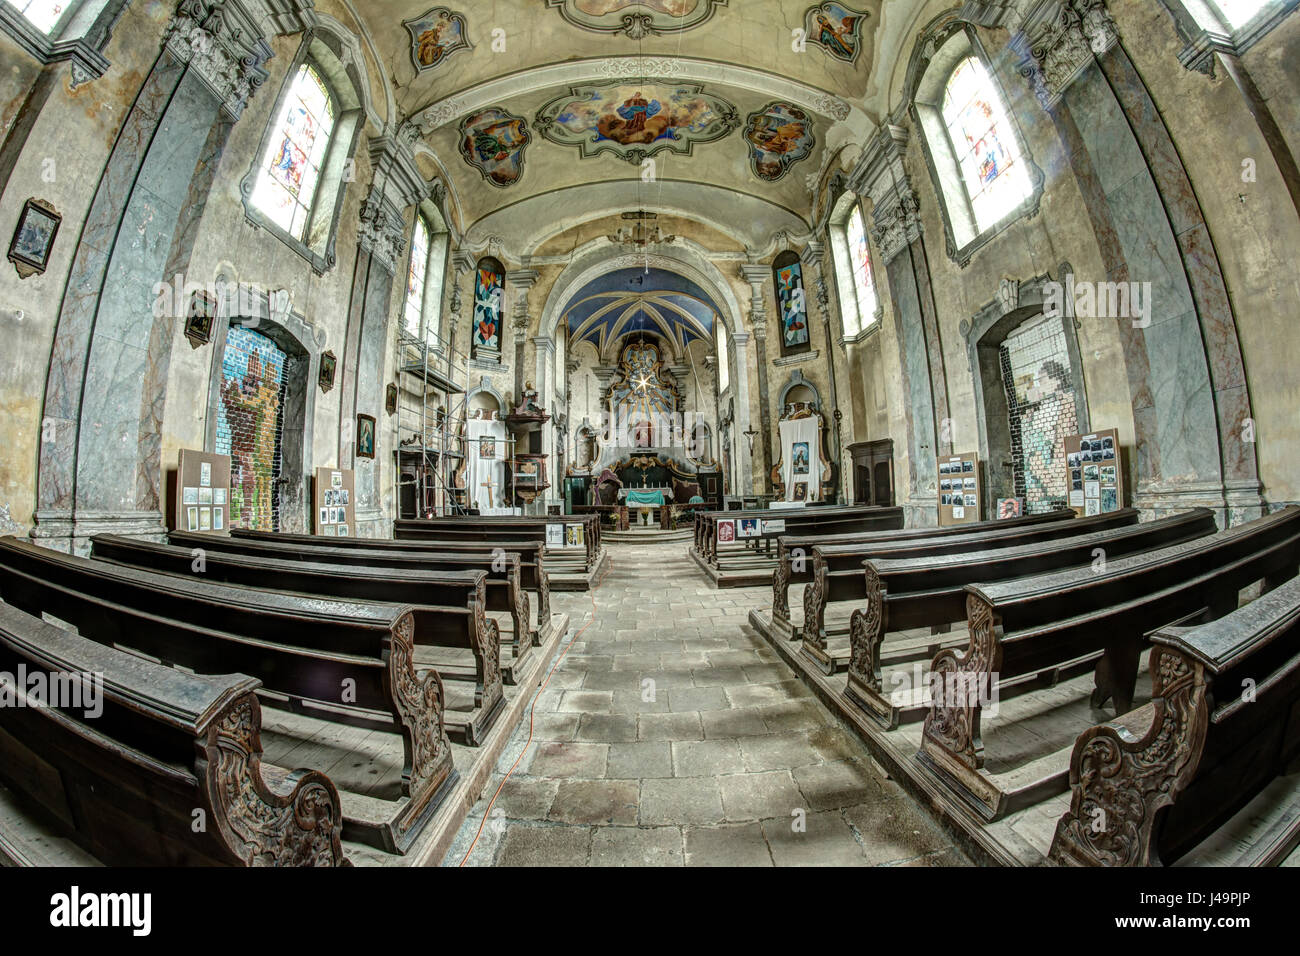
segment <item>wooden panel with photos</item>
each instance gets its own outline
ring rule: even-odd
[[[172,530],[206,533],[225,533],[229,530],[232,464],[230,456],[185,449],[179,451]]]
[[[948,526],[980,522],[982,512],[982,482],[977,453],[971,453],[943,458],[938,463],[939,526]]]
[[[1082,435],[1065,437],[1064,442],[1069,506],[1081,516],[1090,516],[1118,511],[1125,506],[1124,481],[1118,433],[1115,428]]]
[[[313,519],[316,534],[329,537],[350,537],[356,534],[356,508],[355,471],[348,469],[317,468],[315,474],[313,500]]]

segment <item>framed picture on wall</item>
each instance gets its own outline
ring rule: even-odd
[[[35,275],[42,274],[46,271],[62,218],[52,205],[42,200],[31,198],[26,202],[20,215],[10,247],[8,257],[22,279]]]
[[[356,453],[358,457],[374,459],[375,455],[376,435],[376,420],[371,416],[358,414],[357,419],[357,448]]]
[[[327,351],[321,355],[318,384],[322,392],[327,393],[334,387],[337,359],[333,352]]]
[[[390,383],[386,389],[385,411],[390,416],[396,413],[398,402],[398,388],[396,384]]]

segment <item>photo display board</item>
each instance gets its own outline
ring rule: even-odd
[[[974,523],[981,521],[982,487],[977,453],[942,458],[939,463],[938,487],[939,491],[939,525],[946,526]]]
[[[316,534],[331,537],[346,537],[355,536],[356,529],[355,516],[356,512],[355,471],[347,469],[318,468],[315,473],[313,501],[313,520]]]
[[[1125,499],[1118,432],[1115,428],[1083,435],[1066,437],[1064,441],[1070,507],[1080,516],[1090,516],[1112,512],[1123,508]]]
[[[232,465],[230,456],[183,449],[179,453],[173,530],[223,534],[229,531],[229,509]]]

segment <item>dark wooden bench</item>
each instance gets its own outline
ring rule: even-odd
[[[436,668],[443,680],[474,681],[473,711],[463,716],[448,708],[443,717],[451,737],[469,746],[479,746],[505,706],[500,660],[500,639],[496,622],[485,618],[486,575],[480,571],[346,567],[342,565],[270,559],[208,550],[192,550],[118,536],[92,537],[92,557],[110,562],[167,574],[247,587],[342,599],[410,605],[414,610],[414,640],[417,646],[467,649],[473,653],[474,667],[467,668],[455,661],[422,661]]]
[[[707,563],[720,570],[739,559],[743,561],[760,558],[769,566],[775,565],[776,557],[771,547],[772,543],[787,535],[802,535],[856,533],[903,530],[903,509],[864,506],[860,507],[826,507],[803,509],[778,509],[759,512],[738,512],[722,513],[706,521],[704,537]],[[717,522],[734,518],[739,522],[747,518],[764,522],[781,521],[785,530],[777,531],[764,531],[756,538],[737,538],[736,543],[724,548],[717,543]],[[757,550],[760,541],[764,549],[761,554]]]
[[[1156,550],[1216,533],[1214,514],[1207,509],[1195,509],[1163,519],[1063,538],[1054,537],[1013,547],[892,560],[871,559],[863,562],[863,607],[854,610],[850,623],[848,652],[843,657],[829,653],[826,633],[805,632],[802,648],[820,667],[846,665],[849,673],[844,695],[890,729],[902,722],[922,719],[927,710],[921,690],[914,689],[903,701],[885,691],[882,684],[882,644],[887,634],[914,628],[930,628],[932,634],[948,632],[950,624],[964,620],[966,612],[966,585],[1002,582],[1069,568],[1095,565],[1099,553],[1105,561]],[[932,658],[952,638],[892,643],[891,658],[896,662]]]
[[[895,541],[976,535],[995,529],[1040,525],[1074,518],[1075,512],[1069,508],[1041,514],[1025,515],[1017,518],[953,526],[836,534],[788,534],[780,537],[778,543],[777,567],[773,574],[773,592],[772,615],[774,627],[789,638],[797,637],[790,616],[789,589],[791,585],[812,580],[813,550],[819,546],[830,549],[849,548],[858,544],[871,545]],[[832,572],[840,569],[834,566],[827,569]]]
[[[1152,701],[1116,721],[1088,729],[1077,740],[1070,759],[1071,805],[1058,823],[1048,859],[1064,865],[1147,866],[1170,865],[1193,851],[1203,865],[1276,865],[1300,843],[1300,800],[1295,773],[1300,751],[1300,579],[1293,579],[1237,611],[1201,627],[1163,629],[1151,636]],[[1245,848],[1234,844],[1228,853],[1205,851],[1204,842],[1227,822],[1249,816],[1253,838]]]
[[[1099,654],[1091,703],[1097,709],[1113,698],[1118,715],[1131,709],[1144,637],[1160,627],[1225,616],[1238,608],[1240,591],[1261,581],[1277,583],[1295,576],[1300,566],[1300,507],[1292,507],[1243,525],[1175,546],[1107,562],[1105,569],[1083,567],[996,584],[967,586],[968,646],[941,650],[930,666],[931,701],[917,758],[985,818],[990,820],[1065,790],[1068,784],[1067,751],[1043,757],[999,780],[983,772],[986,754],[979,725],[983,700],[1023,681],[1051,684],[1063,665]]]
[[[630,523],[628,509],[623,505],[615,504],[613,505],[574,505],[574,513],[577,517],[595,516],[599,523],[606,514],[611,518],[610,523],[615,529],[625,531],[629,530]]]
[[[444,726],[445,690],[435,670],[420,671],[415,663],[414,612],[410,606],[345,602],[238,587],[156,573],[53,552],[13,538],[0,538],[0,599],[34,615],[47,612],[76,628],[86,638],[144,653],[160,661],[206,674],[244,673],[263,681],[262,703],[319,718],[399,735],[404,747],[401,798],[383,821],[345,819],[345,831],[391,852],[405,852],[445,796],[455,776],[450,742]]]
[[[288,771],[261,762],[261,712],[254,679],[243,675],[208,677],[186,674],[104,646],[0,603],[0,673],[44,676],[46,688],[66,691],[30,699],[31,683],[21,680],[3,691],[10,696],[0,708],[0,779],[24,798],[23,802],[107,866],[351,866],[341,849],[342,814],[337,790],[325,774],[307,770]],[[93,700],[84,692],[65,694],[84,680],[100,688]]]
[[[711,564],[715,563],[717,551],[716,533],[718,520],[727,520],[745,518],[765,518],[769,520],[785,518],[792,514],[825,513],[839,514],[861,510],[862,506],[833,506],[821,505],[814,508],[792,509],[703,510],[696,511],[694,518],[694,550],[703,561]]]
[[[438,518],[432,519],[400,519],[394,522],[394,539],[404,541],[526,542],[539,542],[545,547],[547,524],[582,524],[584,528],[584,568],[589,572],[595,568],[600,550],[600,521],[596,515],[569,515],[571,516]],[[569,553],[564,549],[554,549],[556,554]]]
[[[892,538],[886,535],[879,541],[815,546],[812,551],[812,573],[803,595],[804,622],[798,634],[813,647],[824,646],[826,638],[826,611],[829,604],[864,600],[863,560],[921,558],[1018,547],[1029,544],[1063,540],[1100,531],[1137,525],[1139,515],[1135,509],[1123,509],[1109,514],[1011,526],[992,526],[971,534],[928,537]],[[820,661],[826,674],[829,662]]]
[[[486,556],[497,566],[497,575],[507,573],[509,562],[500,562],[502,555],[519,557],[521,584],[525,590],[535,592],[538,600],[538,627],[543,630],[549,625],[551,617],[549,578],[546,569],[544,544],[537,542],[396,541],[391,539],[327,538],[317,536],[232,529],[229,537],[172,531],[169,536],[171,543],[186,547],[213,547],[214,540],[223,548],[250,542],[275,544],[283,549],[279,556],[299,555],[301,559],[308,559],[305,549],[312,549],[309,560],[334,562],[335,555],[343,555],[347,561],[370,566],[387,566],[391,557],[406,560],[441,562],[448,558],[462,558],[471,565]],[[534,645],[541,644],[534,634]],[[498,609],[511,610],[512,606]]]

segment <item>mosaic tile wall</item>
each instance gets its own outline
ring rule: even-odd
[[[1039,513],[1065,506],[1068,500],[1063,444],[1065,437],[1079,433],[1076,397],[1071,381],[1069,358],[1064,330],[1058,321],[1040,321],[1019,327],[1009,336],[1000,349],[1003,380],[1007,396],[1016,495],[1025,498],[1026,513]]]
[[[270,338],[248,328],[230,327],[222,367],[221,403],[218,412],[216,452],[232,457],[232,485],[229,522],[231,526],[266,531],[280,530],[277,482],[281,474],[285,354]]]

